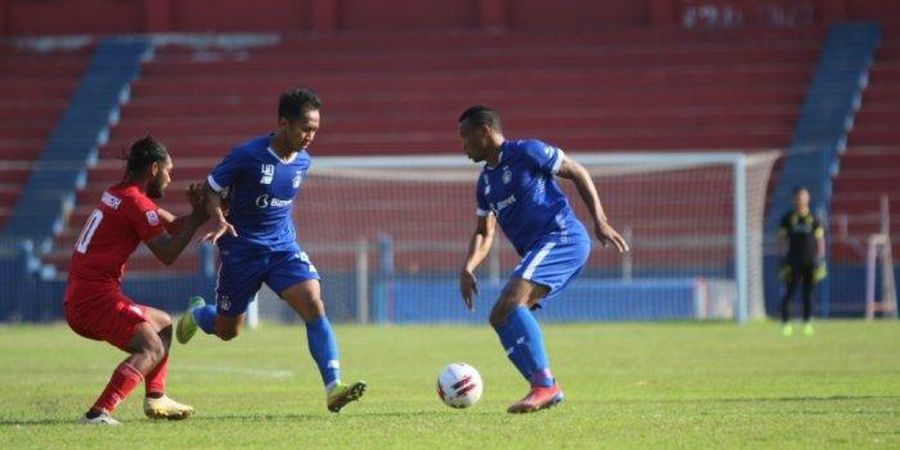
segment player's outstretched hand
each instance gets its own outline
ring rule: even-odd
[[[226,220],[223,218],[219,220],[219,221],[214,230],[209,232],[205,234],[201,240],[202,243],[208,241],[215,244],[221,236],[227,233],[231,235],[236,237],[237,235],[235,228]]]
[[[475,276],[467,270],[464,270],[460,272],[459,284],[460,292],[468,310],[470,311],[474,311],[474,306],[473,302],[474,296],[478,294],[477,287],[477,281]]]
[[[191,215],[202,222],[205,222],[209,216],[205,207],[206,199],[206,193],[202,184],[191,183],[187,191],[187,196],[192,208]]]
[[[625,253],[631,251],[627,243],[619,233],[607,223],[595,224],[595,233],[598,239],[604,247],[608,247],[611,244],[615,246],[620,253]]]

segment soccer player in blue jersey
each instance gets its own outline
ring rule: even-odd
[[[313,91],[305,88],[294,88],[281,95],[278,111],[278,128],[274,134],[257,137],[234,148],[207,178],[207,211],[217,227],[203,238],[218,244],[220,261],[216,292],[216,305],[206,305],[202,298],[195,297],[175,328],[178,342],[186,343],[199,328],[226,341],[236,337],[241,329],[248,304],[255,299],[263,281],[298,313],[306,324],[309,350],[318,367],[325,385],[327,409],[337,413],[347,404],[360,398],[367,388],[363,381],[347,384],[341,382],[337,342],[325,313],[317,269],[297,243],[291,213],[295,197],[300,189],[311,163],[307,149],[319,129],[321,101]],[[226,195],[229,203],[227,215],[223,212],[223,199]]]
[[[528,413],[551,407],[563,400],[563,393],[551,372],[540,327],[530,310],[538,308],[538,303],[559,293],[581,270],[588,259],[591,241],[585,228],[575,215],[554,177],[558,176],[573,181],[591,216],[595,235],[604,246],[613,245],[620,253],[629,251],[627,243],[609,223],[590,175],[584,167],[566,156],[562,150],[537,140],[505,140],[499,116],[494,110],[483,106],[472,106],[459,117],[458,129],[466,155],[476,163],[486,162],[476,184],[477,224],[459,278],[459,287],[466,306],[473,310],[473,298],[477,291],[475,269],[486,256],[492,244],[497,222],[522,258],[493,307],[489,319],[511,361],[532,387],[525,397],[508,408],[509,413]]]

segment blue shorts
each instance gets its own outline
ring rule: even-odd
[[[549,288],[549,292],[543,299],[548,299],[556,295],[573,279],[579,274],[586,263],[591,249],[591,240],[585,233],[572,233],[565,235],[552,234],[541,240],[527,251],[519,264],[514,270],[511,276],[521,278]]]
[[[224,316],[234,317],[245,313],[249,304],[256,299],[256,295],[264,282],[277,294],[300,282],[320,278],[315,266],[311,263],[306,253],[299,249],[294,250],[247,254],[228,251],[220,252],[220,264],[218,272],[216,291],[217,312]]]

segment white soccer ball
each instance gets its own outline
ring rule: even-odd
[[[444,369],[440,373],[437,380],[437,391],[440,398],[446,405],[455,408],[466,408],[471,406],[479,400],[483,391],[483,383],[479,372],[473,367],[464,363],[454,363],[449,365]]]

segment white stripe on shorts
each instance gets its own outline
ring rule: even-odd
[[[533,274],[537,267],[543,260],[551,250],[556,244],[555,242],[550,242],[545,244],[527,267],[523,273],[522,278],[528,280],[530,280]]]

